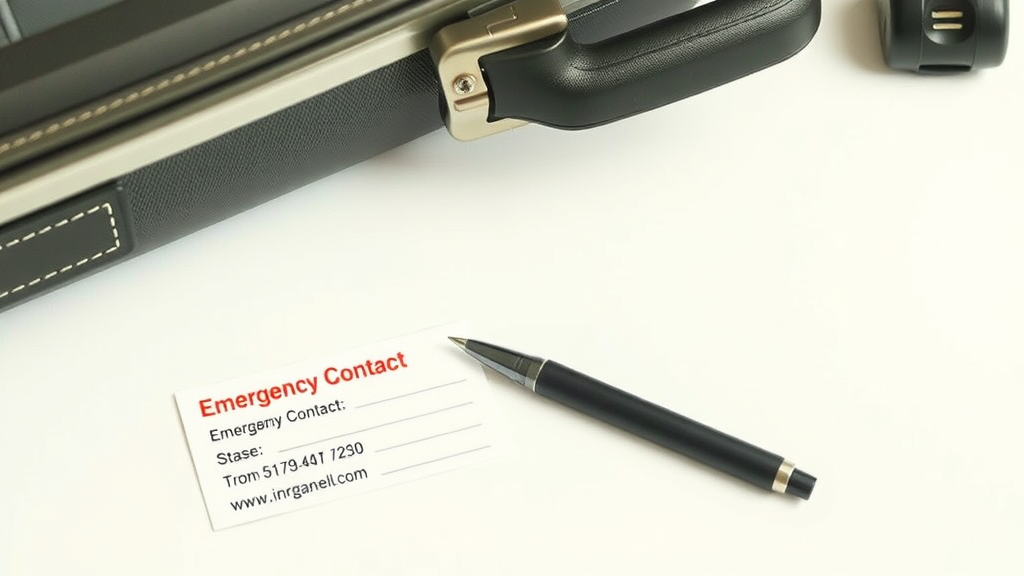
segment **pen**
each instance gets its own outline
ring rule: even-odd
[[[581,412],[604,421],[764,489],[808,499],[816,482],[816,478],[796,468],[793,463],[779,456],[566,367],[556,362],[523,354],[487,343],[461,338],[448,338],[473,358],[526,388]]]

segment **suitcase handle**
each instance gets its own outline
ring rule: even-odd
[[[565,129],[590,128],[653,109],[735,80],[787,59],[805,47],[817,31],[821,12],[821,0],[719,0],[595,44],[580,44],[573,40],[570,29],[543,39],[481,57],[479,63],[490,91],[489,123],[505,119],[518,119]]]

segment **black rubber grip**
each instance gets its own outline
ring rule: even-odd
[[[508,118],[521,119],[559,128],[574,129],[588,128],[644,112],[727,83],[777,63],[800,51],[813,37],[820,21],[821,0],[719,0],[595,44],[578,44],[569,32],[483,57],[480,61],[491,95],[490,121]]]
[[[783,458],[693,420],[549,360],[545,363],[537,377],[535,392],[579,411],[604,421],[767,490],[771,490]]]

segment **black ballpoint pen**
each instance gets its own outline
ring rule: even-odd
[[[450,337],[449,339],[478,361],[534,392],[623,429],[767,490],[808,499],[816,482],[816,478],[798,469],[786,459],[578,372],[556,362],[526,355],[479,341]]]

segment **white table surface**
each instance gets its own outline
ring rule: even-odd
[[[808,49],[782,65],[675,105],[597,130],[569,134],[532,126],[467,146],[438,132],[333,177],[0,315],[0,574],[870,574],[1019,574],[1024,572],[1024,418],[1024,104],[1023,27],[1014,28],[1009,58],[1001,68],[958,77],[923,77],[886,71],[881,62],[872,0],[827,0],[820,32]],[[516,455],[499,461],[217,532],[211,531],[172,393],[457,319],[473,322],[473,336],[553,358],[786,456],[820,479],[809,502],[762,492],[554,404],[530,397],[496,376],[488,379],[516,444]]]

